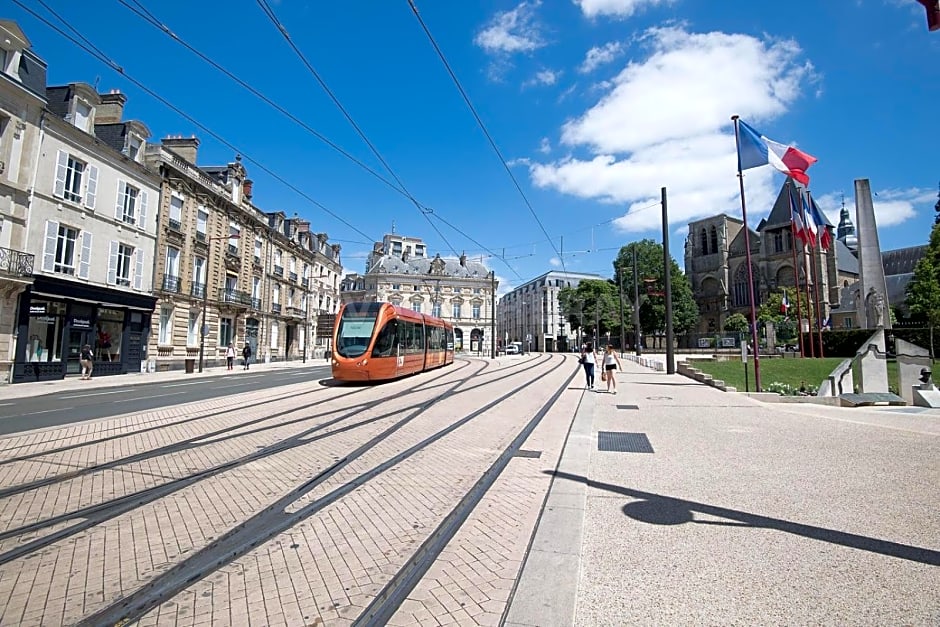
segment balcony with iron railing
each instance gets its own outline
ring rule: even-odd
[[[6,248],[0,247],[0,275],[19,277],[29,277],[33,275],[34,261],[34,255]]]
[[[238,256],[239,252],[237,245],[236,245],[229,243],[227,246],[226,251],[228,255],[233,256]]]
[[[173,231],[178,232],[182,232],[181,221],[170,218],[168,221],[168,228]]]
[[[306,317],[305,314],[306,314],[305,310],[299,307],[291,306],[287,308],[287,315],[297,318],[302,319]]]
[[[306,278],[302,278],[301,282],[301,286],[306,289],[307,288],[309,288],[309,278],[304,277]]]
[[[172,293],[179,293],[181,285],[180,277],[174,274],[163,274],[161,287],[162,291]]]
[[[246,292],[234,289],[222,288],[219,293],[219,302],[248,307],[252,305],[252,298],[250,294]]]
[[[272,312],[277,314],[281,313],[282,309],[282,307],[280,303],[273,303],[272,306]]]
[[[297,282],[298,278],[298,276],[296,272],[289,272],[289,281],[295,283]]]
[[[251,307],[256,310],[261,310],[262,306],[262,302],[260,298],[256,297],[252,297],[251,300]]]
[[[195,238],[197,242],[200,242],[205,243],[207,240],[207,236],[205,232],[197,231],[195,234]]]
[[[205,283],[192,282],[190,292],[191,296],[198,298],[203,298],[206,293],[206,287]]]
[[[282,266],[278,265],[274,265],[273,270],[274,275],[279,277],[283,277],[284,275],[284,269]]]

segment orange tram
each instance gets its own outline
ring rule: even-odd
[[[344,304],[337,315],[333,332],[332,377],[340,381],[379,381],[393,379],[454,363],[454,326],[441,319],[383,302],[355,302]]]

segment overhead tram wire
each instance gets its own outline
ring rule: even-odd
[[[563,271],[567,272],[562,255],[547,232],[544,225],[525,194],[522,188],[482,120],[436,41],[419,13],[414,0],[407,0],[415,16],[457,88],[476,121],[492,147],[517,190],[562,264]]]
[[[12,0],[12,2],[75,45],[115,71],[143,91],[224,145],[255,165],[288,188],[355,232],[372,242],[376,240],[356,227],[269,168],[243,151],[233,144],[133,77],[126,73],[123,68],[75,29],[61,16],[42,0],[36,1],[77,36],[82,42],[76,39],[26,5],[22,0]]]
[[[285,108],[183,39],[138,0],[131,0],[135,6],[131,6],[126,0],[116,0],[123,6],[151,25],[165,34],[256,97],[273,108],[319,140],[367,172],[394,191],[414,201],[407,192],[340,146],[293,114]],[[455,231],[463,235],[474,244],[498,258],[500,257],[455,226],[446,221],[433,209],[419,203],[419,208],[443,222]],[[516,269],[507,263],[507,267],[515,273]]]
[[[329,87],[293,40],[275,13],[266,0],[256,0],[259,6],[317,82],[353,128],[400,187],[426,220],[431,227],[451,250],[455,256],[459,256],[456,250],[443,234],[431,220],[428,214],[430,210],[422,205],[407,189],[405,185],[357,123]]]

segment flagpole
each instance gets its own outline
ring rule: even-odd
[[[798,340],[800,355],[801,358],[805,357],[805,352],[803,339],[801,306],[800,301],[799,275],[800,274],[796,259],[796,253],[797,239],[792,213],[794,206],[792,191],[792,183],[788,180],[787,185],[791,211],[791,219],[790,223],[791,229],[791,249],[794,275],[796,300],[798,320]]]
[[[824,355],[823,346],[822,323],[822,301],[820,300],[819,289],[818,273],[815,260],[811,254],[811,259],[813,274],[814,288],[816,299],[817,329],[819,348],[819,356],[821,359]],[[825,228],[824,223],[817,226],[817,237],[814,243],[816,248],[821,248],[821,239],[818,235],[821,228]],[[811,207],[812,200],[811,193],[807,188],[806,193],[808,201],[807,206]]]
[[[741,168],[739,116],[734,114],[731,118],[734,125],[736,148],[738,159],[738,174],[745,243],[748,283],[751,319],[751,331],[754,359],[755,389],[757,393],[762,391],[760,374],[758,333],[757,326],[756,305],[750,244],[749,239],[749,229],[747,223],[746,205],[743,178],[743,172]]]

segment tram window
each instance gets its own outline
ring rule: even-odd
[[[386,357],[396,355],[396,351],[399,335],[398,330],[399,324],[397,320],[390,320],[382,329],[379,333],[376,339],[372,354],[373,357]]]
[[[357,357],[365,353],[370,342],[375,323],[375,316],[363,317],[348,318],[343,315],[337,332],[336,351],[339,355],[346,357]]]

